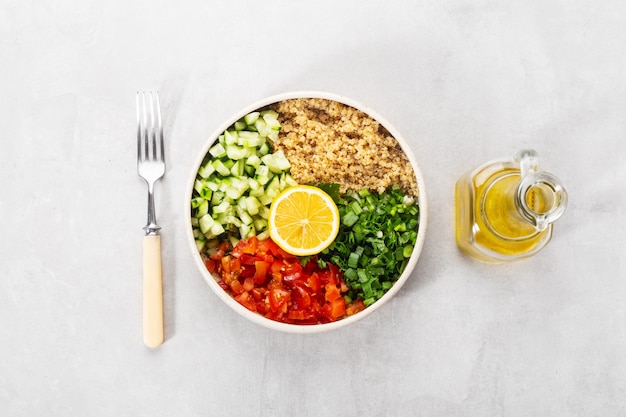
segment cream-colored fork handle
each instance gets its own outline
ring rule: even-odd
[[[153,348],[163,344],[163,306],[162,277],[160,239],[160,235],[146,235],[143,240],[143,333],[144,343],[149,347]]]

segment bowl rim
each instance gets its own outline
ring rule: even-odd
[[[298,90],[272,95],[256,101],[244,107],[223,122],[211,133],[198,153],[191,170],[185,192],[184,211],[184,219],[186,231],[186,239],[190,249],[195,263],[204,279],[212,290],[225,304],[245,318],[264,327],[284,332],[301,334],[310,333],[319,333],[345,327],[368,316],[385,304],[398,292],[413,272],[424,245],[428,219],[427,199],[424,182],[418,163],[408,143],[400,133],[389,121],[367,106],[353,99],[333,93],[314,90]],[[272,104],[282,101],[297,98],[314,98],[332,100],[354,108],[363,112],[377,121],[396,139],[412,166],[416,178],[418,191],[419,219],[418,235],[411,255],[405,269],[393,286],[378,300],[364,310],[352,316],[330,323],[307,325],[294,324],[278,322],[267,318],[244,307],[219,286],[216,279],[207,270],[196,246],[191,223],[191,200],[194,184],[198,170],[209,149],[221,133],[246,114]]]

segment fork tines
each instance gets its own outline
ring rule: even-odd
[[[150,92],[138,92],[136,97],[137,121],[137,132],[138,160],[164,160],[163,130],[158,92],[154,93]]]

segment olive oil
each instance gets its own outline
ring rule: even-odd
[[[531,256],[541,249],[550,241],[552,234],[552,223],[564,212],[566,201],[566,193],[559,180],[551,174],[543,172],[537,172],[536,155],[533,151],[522,151],[511,161],[488,163],[463,176],[457,181],[455,195],[456,217],[456,240],[459,247],[466,253],[472,257],[485,262],[503,262]]]

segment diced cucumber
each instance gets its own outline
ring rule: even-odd
[[[288,173],[284,172],[280,175],[280,189],[281,191],[291,186],[297,185],[297,183]]]
[[[215,170],[214,166],[210,163],[207,163],[199,169],[198,174],[201,177],[206,179],[206,178],[210,177],[210,176]]]
[[[194,182],[194,189],[197,193],[201,193],[200,192],[204,186],[204,183],[198,179],[197,178]]]
[[[246,208],[247,212],[251,215],[255,215],[258,214],[261,204],[258,199],[253,196],[248,196],[246,199]]]
[[[261,145],[265,140],[265,135],[261,135],[260,132],[241,131],[238,143],[240,146],[253,147],[257,147]]]
[[[265,155],[269,153],[271,151],[269,143],[266,141],[264,142],[263,142],[259,148],[258,153],[261,155]]]
[[[213,207],[212,212],[216,214],[221,213],[225,213],[228,209],[230,207],[230,203],[227,201],[222,201],[221,203],[216,206]]]
[[[205,181],[200,180],[196,180],[194,184],[194,189],[199,196],[204,199],[209,200],[211,199],[212,191],[208,186],[209,183]],[[192,199],[192,203],[193,205],[193,201]]]
[[[201,189],[199,193],[202,198],[206,200],[210,200],[212,196],[212,192],[213,192],[205,183],[205,186]]]
[[[243,119],[241,119],[236,122],[235,122],[233,126],[235,130],[239,131],[244,130],[247,126],[247,125]]]
[[[280,130],[281,126],[277,118],[278,118],[278,114],[274,111],[269,110],[264,112],[262,116],[264,121],[266,122],[268,129],[270,129],[276,131]]]
[[[238,133],[236,130],[232,131],[227,130],[224,132],[225,144],[228,145],[232,145],[237,143],[238,141]],[[226,151],[228,151],[228,147],[226,147]]]
[[[198,207],[197,214],[196,212],[196,217],[200,218],[207,214],[208,214],[209,205],[209,201],[208,200],[202,199],[202,201]]]
[[[209,149],[209,153],[215,158],[220,158],[226,155],[226,150],[223,145],[219,142]]]
[[[214,178],[212,179],[205,180],[204,185],[214,192],[218,190],[219,188],[219,184]]]
[[[257,232],[258,231],[262,231],[266,229],[268,224],[267,220],[262,218],[258,218],[254,220],[253,224]]]
[[[267,193],[265,193],[258,196],[257,197],[262,205],[264,206],[268,206],[271,205],[272,202],[276,195],[271,195]]]
[[[260,114],[260,112],[253,112],[248,114],[243,118],[244,122],[248,125],[251,125],[255,123],[255,121],[259,118]]]
[[[252,194],[252,191],[257,191],[261,190],[262,191],[264,190],[263,186],[254,179],[249,177],[248,180],[250,191]]]
[[[256,169],[252,166],[246,165],[244,166],[244,170],[247,176],[249,177],[254,176],[255,170]]]
[[[250,157],[252,156],[256,156],[257,149],[256,147],[244,146],[245,151],[245,155],[244,159],[246,160]]]
[[[225,233],[230,241],[235,244],[241,239],[256,235],[261,239],[268,239],[267,220],[272,199],[282,190],[296,184],[289,174],[290,164],[284,153],[280,150],[274,153],[268,139],[276,140],[280,126],[277,113],[271,110],[265,110],[250,113],[241,118],[219,136],[216,142],[209,150],[209,160],[199,168],[197,178],[194,184],[194,193],[191,203],[193,217],[192,222],[196,243],[199,250],[205,250],[208,242]]]
[[[232,215],[233,209],[232,211],[230,206],[228,210],[229,213],[223,213],[215,214],[215,212],[212,216],[215,222],[219,223],[223,225],[227,225],[228,223],[228,217]]]
[[[240,240],[239,238],[231,234],[231,235],[228,236],[228,238],[233,248],[234,247],[238,244],[238,243]]]
[[[238,160],[233,166],[230,170],[231,175],[235,176],[236,177],[242,177],[244,172],[245,166],[243,160]]]
[[[264,219],[267,220],[268,220],[269,216],[269,211],[270,213],[269,207],[268,207],[264,205],[260,207],[259,208],[259,216]]]
[[[270,117],[275,119],[278,117],[278,113],[276,111],[268,109],[269,110],[264,110],[259,114],[263,117]]]
[[[206,214],[199,219],[199,225],[200,231],[204,234],[205,234],[210,231],[214,224],[215,224],[215,221],[210,214]]]
[[[237,212],[241,221],[241,223],[249,225],[253,223],[253,221],[252,217],[248,213],[245,208],[237,207]]]
[[[196,197],[191,200],[191,208],[193,209],[197,209],[201,205],[203,201],[207,201],[203,198],[201,197]]]
[[[216,170],[219,174],[223,176],[227,176],[230,174],[230,170],[221,160],[217,159],[213,161],[213,165]]]
[[[239,227],[240,233],[240,235],[242,239],[246,239],[254,235],[254,230],[251,226],[251,225],[242,224],[240,228]]]
[[[275,162],[280,170],[285,172],[289,170],[291,166],[290,162],[289,161],[282,150],[279,150],[273,154]]]
[[[233,215],[228,215],[225,220],[226,224],[231,224],[238,228],[243,224],[241,220],[235,216]]]
[[[243,147],[239,146],[235,144],[227,144],[226,147],[226,155],[232,160],[239,160],[245,158],[247,155],[247,150]]]
[[[211,199],[211,206],[215,206],[220,204],[224,199],[224,192],[218,191],[217,190],[213,192],[213,195]]]
[[[275,173],[281,173],[289,169],[291,165],[288,160],[284,154],[282,150],[278,150],[278,151],[272,154],[268,154],[261,157],[261,161],[269,168],[269,170]]]
[[[260,135],[266,138],[269,132],[269,129],[266,122],[263,118],[256,119],[255,126],[259,134]]]
[[[274,198],[281,191],[280,184],[280,177],[278,176],[274,176],[266,186],[265,188],[266,194],[272,198]]]
[[[221,224],[216,222],[215,221],[209,232],[205,233],[205,237],[207,237],[207,239],[212,239],[216,237],[225,232],[225,230]]]
[[[264,195],[264,189],[262,188],[260,188],[256,190],[250,190],[248,193],[250,197],[255,197],[260,203],[260,197]]]
[[[268,166],[266,165],[259,165],[256,170],[255,173],[256,176],[270,178],[270,171]]]
[[[221,193],[226,193],[226,191],[231,185],[232,181],[232,177],[225,177],[227,178],[223,178],[221,181],[217,183],[218,187],[218,191],[223,192]]]
[[[243,209],[245,210],[246,206],[246,196],[242,196],[237,200],[236,204],[237,208],[236,206],[236,210]]]
[[[235,200],[241,197],[246,190],[248,189],[249,185],[248,181],[246,179],[232,178],[230,187],[228,187],[226,191],[226,195],[232,199]]]
[[[251,188],[253,187],[251,186],[248,192],[249,196],[252,196],[257,198],[257,199],[261,196],[265,194],[265,190],[262,185],[255,181],[255,180],[252,179],[248,181],[251,184],[258,184],[258,187],[255,189]]]

